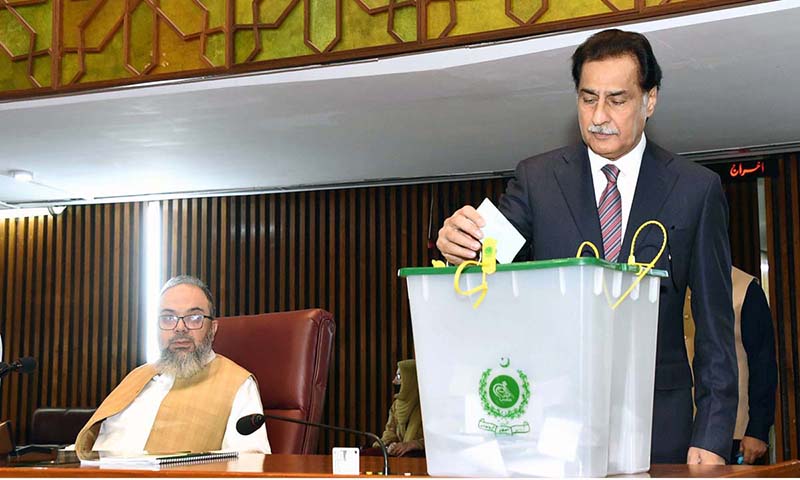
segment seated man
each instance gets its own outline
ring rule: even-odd
[[[250,373],[230,360],[213,352],[212,345],[218,324],[214,317],[213,298],[207,286],[196,277],[178,276],[169,280],[161,290],[158,319],[160,358],[155,364],[145,364],[132,371],[106,398],[78,435],[75,447],[80,458],[86,458],[91,450],[158,453],[193,452],[216,450],[234,450],[245,452],[271,453],[265,426],[250,436],[241,436],[236,431],[236,422],[242,416],[263,412],[258,386]]]

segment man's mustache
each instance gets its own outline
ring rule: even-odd
[[[601,134],[608,135],[619,135],[619,131],[617,129],[610,127],[599,125],[591,125],[586,129],[591,133]]]
[[[186,334],[176,334],[176,335],[168,341],[170,345],[177,342],[184,341],[192,341],[194,344],[193,339],[190,335]]]

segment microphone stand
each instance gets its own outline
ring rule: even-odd
[[[25,357],[9,363],[0,362],[0,379],[13,372],[19,372],[23,374],[28,374],[36,370],[36,361],[31,357]]]
[[[20,368],[19,362],[12,362],[10,363],[0,362],[0,379]]]
[[[388,456],[385,444],[378,436],[369,432],[362,431],[341,427],[334,426],[280,416],[264,413],[262,417],[276,420],[316,427],[325,428],[334,430],[372,438],[376,440],[380,446],[383,456],[383,476],[389,476],[388,460]]]

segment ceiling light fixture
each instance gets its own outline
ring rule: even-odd
[[[60,205],[55,205],[51,206],[48,206],[47,209],[49,214],[53,216],[57,216],[64,212],[66,208],[66,206]]]
[[[27,183],[38,186],[65,193],[71,197],[78,197],[90,202],[94,200],[93,196],[82,193],[77,193],[65,190],[61,188],[39,182],[34,180],[34,173],[31,171],[19,169],[11,169],[4,174],[21,183]],[[60,211],[58,212],[53,215],[58,215]],[[13,205],[12,208],[16,208]]]
[[[25,170],[10,170],[9,175],[15,180],[20,182],[27,183],[33,181],[34,176],[33,172]]]

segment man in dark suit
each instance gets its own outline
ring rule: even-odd
[[[727,204],[717,174],[669,152],[646,139],[643,128],[656,107],[661,72],[648,41],[640,34],[608,29],[589,38],[574,52],[572,72],[576,87],[579,124],[584,143],[560,149],[521,161],[498,207],[528,241],[517,260],[541,260],[574,256],[581,241],[588,240],[598,246],[606,260],[626,262],[632,252],[638,261],[652,260],[661,246],[661,234],[654,228],[646,228],[637,240],[635,253],[630,251],[634,231],[647,220],[659,220],[668,230],[668,249],[655,266],[670,272],[670,279],[663,280],[660,298],[651,458],[653,463],[684,463],[724,464],[730,452],[737,405],[737,372],[734,342]],[[437,246],[451,264],[477,257],[484,220],[471,206],[464,206],[447,219],[439,232]],[[696,320],[696,351],[694,360],[696,415],[692,420],[692,379],[684,342],[682,311],[687,284],[693,290],[692,305]]]

